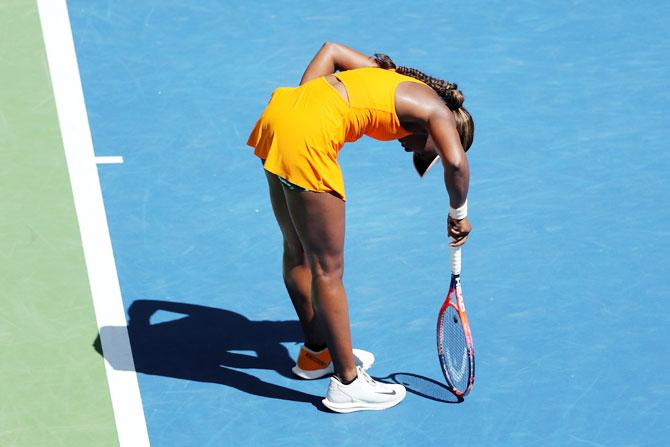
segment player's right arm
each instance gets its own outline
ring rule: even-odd
[[[300,84],[301,85],[313,79],[335,73],[337,71],[351,70],[351,69],[367,67],[378,67],[377,63],[371,58],[366,55],[344,45],[330,42],[325,42],[309,64],[306,69],[301,79]]]
[[[400,84],[396,90],[396,111],[401,122],[405,128],[418,134],[429,134],[426,143],[426,150],[437,152],[441,159],[444,171],[444,183],[449,196],[450,208],[458,215],[463,214],[463,216],[449,216],[448,223],[448,234],[455,240],[449,244],[456,247],[464,244],[471,230],[471,226],[466,216],[465,206],[469,187],[469,166],[467,157],[461,144],[454,116],[444,103],[430,87],[408,82]]]
[[[444,107],[440,107],[430,114],[427,121],[427,129],[435,145],[435,150],[439,153],[444,169],[444,182],[449,195],[451,209],[464,211],[469,187],[469,165],[467,157],[461,145],[453,115]],[[472,229],[467,217],[456,218],[450,213],[448,220],[448,234],[455,240],[449,244],[454,247],[463,245]]]

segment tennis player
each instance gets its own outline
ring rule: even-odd
[[[396,66],[387,55],[369,57],[341,44],[325,43],[306,68],[298,87],[276,89],[250,135],[247,144],[255,148],[254,154],[262,160],[274,213],[283,236],[283,279],[303,329],[305,340],[293,371],[297,376],[308,379],[331,376],[323,405],[336,412],[385,409],[395,405],[405,398],[405,388],[398,384],[386,384],[374,380],[365,372],[375,360],[370,352],[352,348],[347,300],[343,283],[345,218],[345,190],[341,171],[337,160],[339,152],[345,143],[355,141],[365,135],[381,141],[398,140],[406,151],[413,152],[414,167],[421,176],[440,158],[444,169],[444,179],[450,202],[448,233],[454,240],[450,245],[461,246],[472,229],[467,217],[467,197],[469,181],[469,166],[465,153],[473,141],[474,124],[470,115],[462,105],[464,97],[457,85],[428,76],[418,70]]]

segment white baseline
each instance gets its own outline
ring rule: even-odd
[[[130,370],[116,370],[105,360],[105,366],[120,446],[150,446],[141,398],[127,331],[127,325],[105,212],[95,157],[68,13],[66,0],[37,0],[47,58],[73,194],[98,328],[113,326],[121,329],[121,336],[110,338],[101,335],[102,350],[107,358],[123,359]]]

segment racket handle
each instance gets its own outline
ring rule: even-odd
[[[460,275],[461,271],[461,247],[451,247],[451,271],[453,275]]]

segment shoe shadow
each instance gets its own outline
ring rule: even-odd
[[[465,400],[460,396],[455,395],[448,386],[435,380],[419,375],[411,373],[404,373],[400,372],[391,374],[385,377],[376,379],[382,382],[389,383],[394,383],[404,385],[408,392],[438,402],[454,404],[462,403]]]
[[[264,381],[239,369],[258,369],[273,370],[285,377],[292,378],[291,368],[295,363],[281,342],[302,342],[303,335],[298,321],[253,321],[240,314],[226,310],[191,304],[154,300],[137,300],[128,308],[129,320],[127,332],[132,350],[135,371],[146,374],[219,384],[233,387],[250,394],[270,398],[309,403],[324,411],[320,397]],[[110,348],[103,354],[101,336],[107,345],[112,347],[120,337],[125,337],[126,327],[107,326],[102,328],[92,346],[117,370],[133,370],[133,364]]]

